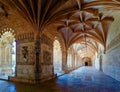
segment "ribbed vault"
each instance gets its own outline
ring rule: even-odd
[[[98,10],[103,9],[105,9],[109,11],[112,10],[119,10],[120,2],[120,1],[116,0],[0,0],[1,6],[6,16],[9,16],[9,12],[10,10],[14,10],[14,13],[19,13],[22,17],[26,19],[27,22],[30,23],[36,32],[36,34],[37,34],[41,35],[45,27],[49,25],[53,25],[57,27],[57,31],[59,31],[63,38],[65,43],[66,49],[68,49],[74,43],[78,43],[83,44],[89,48],[92,49],[94,49],[94,51],[97,51],[98,46],[98,43],[102,44],[104,47],[105,50],[106,48],[107,36],[109,31],[109,27],[112,22],[114,21],[113,17],[109,15],[106,15]],[[78,47],[81,47],[77,49],[79,49],[82,47],[80,46]],[[83,48],[85,47],[83,46],[82,46]]]

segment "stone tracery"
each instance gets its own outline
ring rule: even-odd
[[[15,55],[16,51],[15,37],[13,36],[15,36],[13,32],[15,31],[11,28],[5,28],[2,32],[2,34],[0,40],[0,59],[1,57],[0,62],[0,64],[1,68],[0,66],[1,74],[7,76],[14,75],[15,71],[16,57]]]

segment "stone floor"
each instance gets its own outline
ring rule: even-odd
[[[94,69],[95,68],[89,67],[82,67],[68,74],[66,74],[62,76],[61,76],[57,79],[52,80],[42,84],[32,85],[34,84],[17,83],[12,83],[5,81],[1,80],[0,83],[0,92],[120,92],[120,82],[117,81],[101,72]]]

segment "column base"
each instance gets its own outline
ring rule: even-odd
[[[38,79],[29,79],[25,78],[15,77],[9,76],[8,79],[10,81],[16,82],[29,83],[33,84],[40,83],[53,79],[58,77],[55,75],[52,76],[49,76],[44,78]]]

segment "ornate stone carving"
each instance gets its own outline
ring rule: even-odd
[[[51,64],[51,53],[47,51],[43,51],[43,58],[44,64]]]
[[[41,40],[39,39],[37,39],[35,43],[35,53],[38,54],[40,53],[40,46]]]
[[[34,38],[34,33],[32,32],[28,33],[26,33],[18,35],[17,36],[17,40],[21,41],[26,40],[33,40]]]
[[[22,65],[32,65],[36,62],[34,62],[35,60],[35,56],[34,43],[20,43],[22,44],[18,44],[17,48],[20,48],[18,49],[17,50],[17,57],[18,55],[17,60],[17,64]]]
[[[46,37],[48,36],[42,35],[41,39],[42,37],[41,42],[43,43],[51,47],[52,47],[52,40],[51,42],[50,38]]]
[[[28,47],[27,46],[23,46],[22,49],[22,53],[24,60],[23,58],[24,62],[28,62]]]

